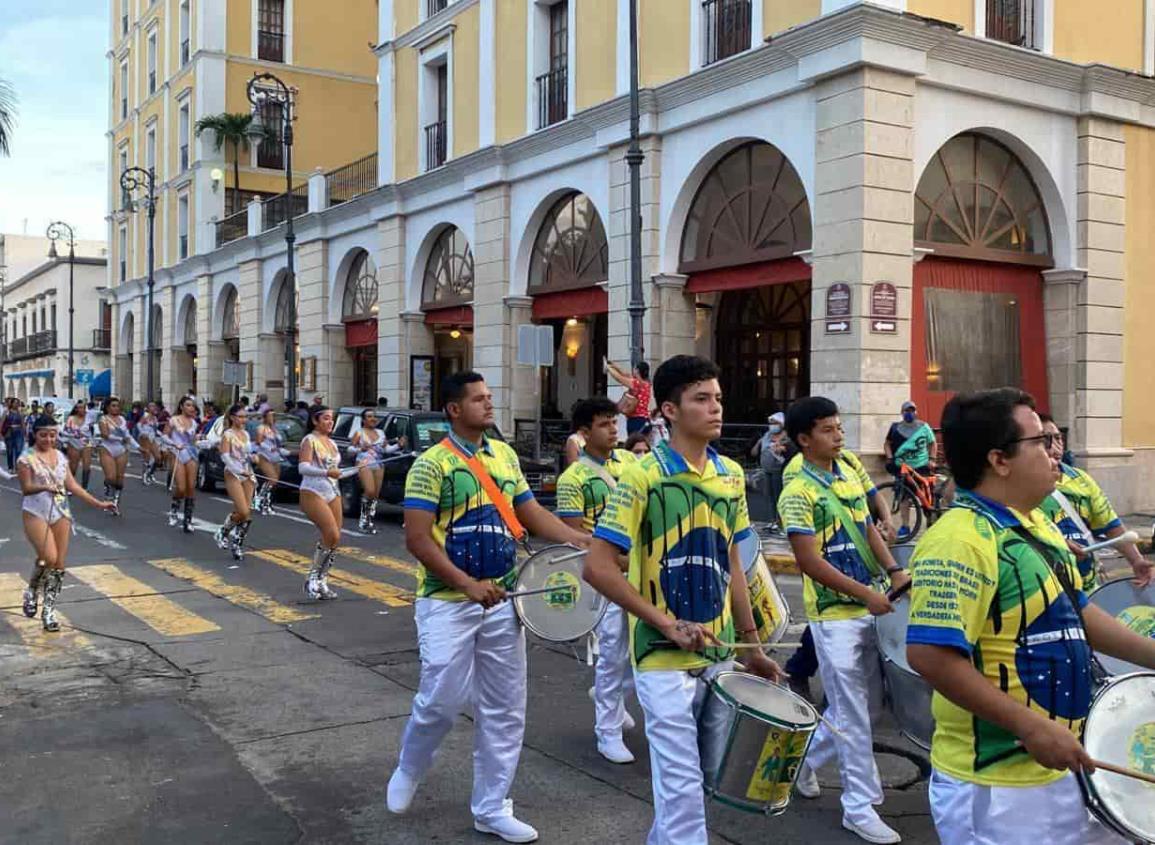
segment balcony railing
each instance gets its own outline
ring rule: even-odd
[[[424,127],[426,156],[425,160],[426,170],[432,170],[445,164],[447,152],[447,123],[444,119]]]
[[[1030,49],[1040,49],[1037,40],[1037,0],[987,0],[986,23],[986,37],[995,40]]]
[[[276,62],[284,62],[284,32],[260,30],[258,34],[258,59]]]
[[[149,94],[152,94],[156,92],[156,71],[151,69],[148,73],[148,86]]]
[[[111,330],[107,329],[94,329],[92,339],[92,348],[96,350],[107,350],[111,348]]]
[[[178,249],[178,259],[183,260],[189,256],[189,234],[182,234],[179,236]]]
[[[262,168],[277,169],[283,169],[285,165],[284,156],[284,147],[279,135],[276,137],[261,141],[257,147],[257,166]]]
[[[537,98],[538,106],[538,123],[537,128],[542,128],[564,120],[568,117],[568,67],[562,67],[536,77]]]
[[[751,0],[705,0],[702,4],[705,45],[703,64],[708,65],[750,49],[751,43]]]
[[[188,170],[189,166],[189,145],[186,143],[179,146],[179,169],[182,173]]]
[[[267,231],[285,222],[288,211],[291,207],[293,217],[298,217],[308,212],[308,195],[307,184],[302,184],[294,187],[289,194],[282,193],[266,201],[262,207],[263,218],[262,223],[262,231]]]
[[[374,153],[327,173],[326,180],[327,206],[338,205],[377,188],[378,155]]]
[[[126,119],[128,115],[128,102],[126,97],[122,97],[120,103],[120,113],[121,119]]]
[[[32,334],[22,338],[16,339],[7,344],[5,360],[14,360],[54,352],[57,347],[57,334],[55,330],[47,330]]]
[[[248,233],[248,213],[247,208],[241,208],[239,211],[215,223],[215,244],[218,249],[228,243],[246,237]]]
[[[448,4],[448,0],[426,0],[426,17],[432,17],[445,9]]]
[[[186,37],[181,41],[180,48],[180,64],[182,67],[188,64],[190,60],[190,40]]]
[[[129,28],[129,18],[127,13],[121,16],[121,35],[127,35]]]

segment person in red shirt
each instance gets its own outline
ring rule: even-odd
[[[652,387],[649,377],[650,371],[648,363],[644,361],[639,362],[629,376],[610,360],[606,359],[606,370],[618,383],[627,388],[627,396],[632,396],[635,401],[632,410],[624,411],[627,419],[627,435],[643,432],[649,424]]]

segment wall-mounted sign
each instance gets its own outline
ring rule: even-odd
[[[897,317],[897,294],[895,286],[888,282],[879,282],[872,285],[870,291],[870,314],[871,318],[893,319]]]
[[[845,283],[834,283],[826,292],[826,317],[829,319],[850,317],[851,312],[851,293],[849,285]]]
[[[417,410],[431,410],[433,402],[433,387],[434,365],[433,356],[419,355],[411,355],[410,360],[410,408]]]

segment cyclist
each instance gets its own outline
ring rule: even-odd
[[[884,449],[887,460],[886,469],[900,482],[901,466],[908,466],[920,475],[929,478],[932,472],[931,462],[935,441],[934,431],[927,423],[919,419],[917,406],[913,401],[908,400],[901,405],[901,420],[890,425],[884,444]],[[900,524],[897,536],[899,543],[909,536],[908,520],[911,503],[911,497],[904,497],[900,505]]]

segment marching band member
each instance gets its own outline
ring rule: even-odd
[[[121,414],[121,404],[118,398],[110,397],[106,400],[99,424],[101,443],[100,461],[104,479],[104,498],[113,503],[114,507],[107,510],[114,515],[119,514],[119,502],[123,490],[125,473],[127,466],[129,445],[137,446],[129,431],[127,422]]]
[[[384,478],[384,468],[382,462],[386,452],[384,433],[377,428],[378,420],[376,413],[371,409],[365,409],[361,415],[361,428],[352,437],[349,451],[354,456],[362,489],[361,510],[358,526],[360,530],[376,534],[375,522],[377,505],[380,488]]]
[[[1060,530],[1038,507],[1055,486],[1054,462],[1047,449],[1053,441],[1035,412],[1032,396],[1012,387],[954,396],[943,411],[942,428],[946,458],[960,491],[952,508],[929,528],[912,558],[913,585],[907,654],[911,665],[935,689],[930,802],[937,832],[944,845],[1103,845],[1126,842],[1090,816],[1073,773],[1093,770],[1093,763],[1078,739],[1095,690],[1091,649],[1155,669],[1155,641],[1131,631],[1086,600],[1076,566]]]
[[[321,535],[315,549],[313,564],[308,574],[305,589],[307,598],[325,600],[336,599],[338,594],[328,585],[328,574],[339,543],[343,513],[338,481],[340,477],[340,451],[330,438],[334,423],[334,412],[324,405],[316,404],[310,409],[310,432],[302,441],[299,454],[299,468],[302,478],[300,493],[300,506]]]
[[[807,397],[791,404],[785,418],[788,436],[801,450],[804,460],[801,471],[786,485],[779,503],[783,524],[804,579],[804,597],[820,673],[828,703],[827,718],[842,736],[837,740],[825,723],[818,729],[795,785],[802,797],[815,798],[820,793],[815,770],[837,756],[842,780],[843,827],[871,843],[896,843],[902,838],[880,818],[874,807],[883,801],[882,785],[873,755],[872,722],[882,702],[881,664],[872,616],[893,612],[889,598],[871,585],[885,571],[895,589],[902,587],[910,578],[897,566],[869,514],[866,493],[859,475],[841,460],[843,432],[837,405],[826,397]]]
[[[276,412],[270,408],[261,415],[261,422],[254,434],[253,447],[260,476],[252,506],[259,514],[268,515],[273,513],[272,501],[281,473],[281,464],[283,439],[276,426]]]
[[[246,428],[248,414],[243,405],[235,404],[228,409],[225,422],[225,428],[218,445],[218,452],[225,467],[224,482],[233,507],[215,536],[219,548],[230,550],[235,560],[243,560],[245,538],[251,524],[251,504],[255,488],[255,479],[252,465],[255,460]]]
[[[557,480],[557,516],[570,527],[591,534],[623,470],[635,461],[635,456],[626,450],[615,448],[618,438],[616,403],[604,397],[577,401],[572,412],[573,431],[581,436],[583,445],[576,458]],[[622,732],[633,727],[633,722],[625,708],[625,693],[633,686],[630,668],[626,620],[621,607],[610,603],[597,628],[598,649],[593,696],[595,707],[595,729],[598,752],[612,763],[625,764],[634,762],[635,758],[622,740]],[[628,558],[623,554],[619,560],[624,571],[628,566]]]
[[[651,383],[657,404],[670,426],[672,436],[624,470],[598,522],[583,573],[586,581],[629,614],[630,650],[650,748],[655,818],[647,841],[650,845],[706,845],[707,835],[697,714],[713,676],[733,667],[733,650],[721,644],[735,641],[758,642],[737,542],[750,531],[743,472],[736,463],[716,453],[708,444],[722,433],[722,401],[717,365],[703,358],[679,354],[661,364]],[[781,675],[778,665],[755,648],[742,656],[748,671],[775,680]],[[628,577],[619,567],[619,554],[629,553]]]
[[[142,483],[147,486],[155,482],[154,474],[160,459],[160,452],[157,446],[157,438],[158,422],[156,414],[157,409],[155,403],[148,402],[137,425],[138,438],[144,464],[142,471]]]
[[[69,468],[74,478],[79,478],[81,486],[87,489],[90,473],[92,446],[91,430],[87,423],[87,415],[84,403],[78,400],[65,422],[59,438],[67,448]]]
[[[195,506],[196,484],[199,456],[197,445],[198,411],[195,400],[190,396],[185,396],[178,403],[175,414],[169,419],[158,438],[173,451],[172,499],[169,516],[169,526],[180,526],[185,533],[193,533],[192,520]]]
[[[56,605],[61,592],[72,525],[72,517],[66,493],[70,493],[94,507],[112,512],[116,506],[113,501],[99,501],[77,483],[70,470],[67,460],[57,449],[58,432],[54,418],[44,415],[33,423],[33,446],[22,454],[18,461],[17,472],[23,496],[22,509],[24,531],[37,556],[36,565],[23,594],[23,613],[33,619],[38,610],[39,592],[43,587],[42,627],[45,631],[57,632],[60,628],[56,615]]]
[[[475,712],[472,807],[475,829],[510,842],[535,842],[538,831],[516,818],[509,796],[524,738],[526,694],[526,638],[511,603],[502,601],[516,574],[516,539],[527,529],[543,539],[586,547],[589,537],[563,524],[536,501],[521,471],[517,455],[510,446],[485,434],[494,423],[493,398],[480,373],[465,371],[448,376],[441,391],[451,433],[418,457],[407,476],[404,524],[407,548],[420,563],[415,610],[422,671],[410,718],[403,734],[398,764],[388,783],[387,806],[392,813],[406,812],[441,743],[465,705],[471,701]]]

